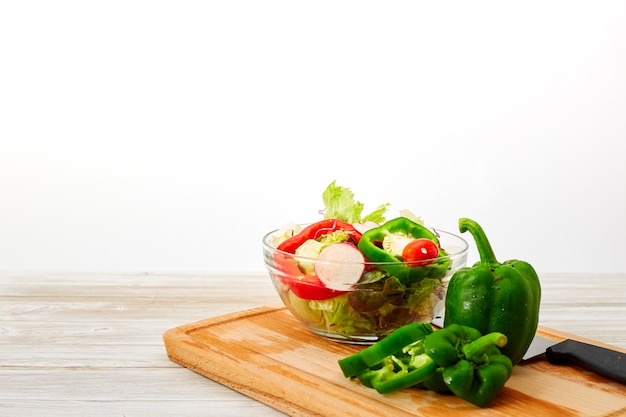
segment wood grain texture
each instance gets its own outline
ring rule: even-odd
[[[456,397],[418,389],[410,389],[383,396],[353,380],[345,379],[337,364],[338,360],[361,349],[353,346],[326,341],[314,335],[306,329],[282,306],[254,309],[185,325],[172,329],[164,334],[164,340],[169,356],[173,361],[269,405],[290,415],[341,417],[349,415],[362,417],[423,416],[525,416],[529,415],[556,416],[580,415],[603,416],[626,412],[626,385],[616,383],[574,367],[553,365],[545,361],[536,361],[519,365],[503,391],[488,408],[480,409]],[[556,340],[574,336],[542,328],[540,334]]]
[[[15,417],[54,416],[209,416],[239,417],[243,415],[266,416],[280,416],[284,414],[179,366],[168,359],[161,336],[167,329],[184,323],[264,305],[281,302],[267,276],[260,274],[188,274],[114,273],[108,274],[41,272],[2,272],[0,276],[0,415]]]
[[[13,416],[203,416],[279,416],[283,413],[168,360],[162,337],[164,332],[181,325],[281,302],[265,273],[196,273],[114,273],[16,272],[0,271],[0,415]],[[540,320],[542,325],[626,349],[626,274],[608,274],[596,276],[585,274],[540,274],[543,292]]]

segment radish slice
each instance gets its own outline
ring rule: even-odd
[[[320,281],[328,288],[338,290],[348,290],[350,286],[358,282],[363,274],[365,266],[364,264],[365,260],[361,252],[353,245],[349,243],[336,243],[328,246],[321,251],[315,262],[315,272]]]

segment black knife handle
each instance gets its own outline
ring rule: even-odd
[[[573,363],[583,368],[596,373],[612,380],[626,384],[626,354],[621,352],[616,351],[574,340],[568,339],[546,349],[546,356],[549,362],[555,364],[560,364]]]

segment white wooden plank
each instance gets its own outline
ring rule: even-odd
[[[236,399],[229,398],[206,400],[150,400],[146,401],[130,400],[108,400],[104,401],[76,400],[69,402],[65,400],[29,400],[25,401],[5,400],[0,402],[0,415],[14,417],[109,417],[113,416],[132,417],[193,417],[197,416],[218,417],[256,417],[260,416],[269,417],[284,417],[284,414],[259,402],[244,397]]]

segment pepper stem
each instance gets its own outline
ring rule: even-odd
[[[480,256],[481,262],[490,266],[499,264],[495,256],[495,254],[489,241],[482,227],[475,221],[468,218],[459,218],[459,229],[461,233],[468,231],[470,232],[474,239]]]
[[[491,332],[467,344],[463,345],[461,349],[465,359],[479,365],[484,362],[485,355],[495,346],[500,348],[506,346],[508,340],[506,336],[499,332]]]

